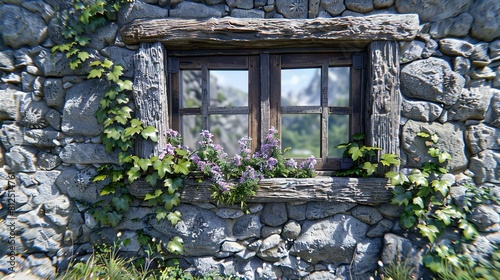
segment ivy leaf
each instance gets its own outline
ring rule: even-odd
[[[75,70],[77,67],[78,69],[78,67],[81,62],[81,60],[77,59],[73,59],[75,60],[71,60],[69,64],[70,65],[70,69],[73,70]]]
[[[107,59],[105,59],[104,62],[100,63],[100,65],[102,65],[104,67],[110,69],[113,64],[113,62]]]
[[[373,164],[369,162],[365,162],[362,167],[362,169],[366,170],[367,175],[369,176],[373,174],[376,170],[378,166],[378,164]]]
[[[157,183],[158,175],[157,173],[155,173],[147,175],[145,179],[147,183],[148,182],[151,186],[156,186]]]
[[[141,127],[134,127],[130,126],[132,127],[127,127],[125,130],[123,135],[127,137],[128,137],[132,136],[141,132]]]
[[[181,219],[182,215],[179,211],[173,211],[175,212],[170,212],[167,216],[167,218],[171,223],[174,227]]]
[[[436,217],[443,222],[446,226],[450,225],[451,221],[451,217],[444,212],[445,211],[440,210],[436,210],[435,213]]]
[[[435,273],[439,271],[443,270],[442,262],[441,261],[438,257],[430,255],[425,255],[422,259],[422,261],[425,265],[427,267],[432,271]]]
[[[392,199],[391,203],[395,204],[400,205],[400,206],[404,204],[406,206],[408,205],[412,196],[411,192],[407,191],[402,187],[400,186],[396,186],[393,190],[394,197]]]
[[[120,211],[124,212],[129,210],[129,201],[124,197],[113,197],[111,202],[114,207],[119,211]]]
[[[168,242],[167,246],[167,250],[171,253],[176,254],[181,254],[184,252],[183,241],[180,237],[176,236],[172,239],[172,240]]]
[[[439,137],[435,134],[432,134],[431,136],[431,140],[435,143],[437,143],[439,141]]]
[[[397,156],[398,155],[388,153],[381,155],[381,159],[380,162],[385,166],[389,166],[391,165],[398,166],[400,165],[400,161]]]
[[[116,188],[114,186],[108,185],[109,186],[105,186],[100,192],[100,196],[106,196],[104,195],[114,194],[116,192]]]
[[[365,139],[367,137],[362,133],[359,133],[352,135],[352,139],[355,141],[360,141]]]
[[[408,176],[409,180],[414,184],[418,186],[422,186],[424,187],[428,186],[428,182],[427,177],[426,178],[427,173],[423,173],[419,171],[421,170],[414,170],[411,175]]]
[[[117,83],[120,88],[120,91],[127,90],[132,90],[133,88],[133,86],[132,81],[129,80],[121,81],[121,80],[117,82],[119,83]]]
[[[142,122],[140,120],[136,119],[132,119],[130,122],[130,126],[135,128],[138,127],[142,127]]]
[[[153,161],[153,168],[158,171],[159,178],[163,178],[164,177],[166,173],[170,173],[172,172],[171,165],[173,162],[171,157],[166,157],[161,160]]]
[[[148,200],[154,199],[160,197],[163,193],[163,191],[159,189],[156,189],[154,193],[150,193],[146,194],[145,198],[144,199],[145,201]]]
[[[439,154],[438,159],[439,163],[443,163],[448,160],[451,160],[452,159],[451,155],[447,152],[443,152]]]
[[[420,224],[416,226],[419,228],[421,234],[425,237],[432,243],[436,239],[437,235],[439,232],[438,228],[434,225],[428,225]]]
[[[162,208],[157,208],[156,213],[156,219],[159,221],[167,217],[167,210],[166,210]]]
[[[191,165],[191,161],[187,159],[181,158],[174,166],[174,173],[181,173],[185,175],[188,175],[190,171],[189,172]]]
[[[155,127],[151,126],[148,126],[142,130],[141,134],[144,138],[145,139],[149,138],[151,141],[156,142],[158,141],[157,130]]]
[[[123,73],[123,67],[119,65],[115,65],[112,72],[107,73],[107,79],[108,81],[112,81],[116,83],[118,83],[120,77]]]
[[[151,167],[151,160],[147,158],[145,159],[140,159],[137,161],[137,165],[144,171],[146,171],[147,170],[150,165]]]
[[[424,207],[424,202],[422,198],[418,196],[416,197],[414,197],[412,201],[413,204],[416,205],[418,205],[422,210]]]
[[[174,193],[173,195],[163,194],[162,197],[162,202],[164,203],[164,207],[166,210],[170,210],[171,209],[175,206],[179,205],[180,201],[180,194],[178,193]]]
[[[445,180],[433,180],[431,184],[435,191],[439,191],[443,196],[446,196],[448,194],[450,185],[450,182]]]
[[[477,230],[469,223],[464,219],[462,219],[459,224],[458,227],[463,230],[462,233],[464,237],[468,240],[472,239],[474,236],[478,234]]]
[[[96,68],[92,69],[87,77],[87,79],[96,78],[101,78],[102,74],[104,71],[104,69],[100,68]]]
[[[115,211],[111,211],[113,212],[108,212],[106,215],[107,220],[112,227],[116,227],[118,225],[122,218],[122,217],[123,216]]]
[[[352,159],[355,161],[359,158],[363,156],[363,154],[360,149],[359,147],[351,147],[348,151],[349,154],[351,154]]]
[[[141,177],[140,170],[141,169],[137,166],[135,166],[131,168],[127,172],[129,182],[132,182]]]
[[[90,57],[88,52],[80,51],[82,52],[79,52],[77,56],[81,61],[85,61]]]
[[[427,138],[431,136],[427,133],[423,132],[419,132],[418,134],[417,132],[417,136],[424,138]]]
[[[100,174],[96,176],[95,176],[92,181],[93,182],[97,182],[105,180],[108,177],[107,174]]]
[[[389,179],[391,180],[391,184],[395,186],[402,185],[406,182],[408,182],[409,181],[407,177],[407,176],[400,172],[392,171],[388,171],[385,176]]]

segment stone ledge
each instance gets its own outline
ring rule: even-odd
[[[282,178],[264,179],[259,182],[260,187],[255,196],[247,201],[260,203],[271,202],[306,202],[315,201],[348,202],[369,205],[375,205],[389,203],[392,197],[392,187],[387,179],[383,178],[353,178],[339,177],[317,176],[319,177],[302,179],[292,178]],[[213,202],[211,198],[210,181],[206,180],[199,182],[195,179],[186,179],[184,188],[181,194],[181,201],[185,203],[192,203]],[[146,196],[144,195],[153,189],[149,184],[143,181],[136,181],[129,188],[131,194],[137,197]]]
[[[203,48],[213,49],[230,48],[276,48],[319,45],[330,45],[334,43],[366,43],[379,40],[387,41],[410,41],[414,39],[419,29],[418,15],[414,14],[396,15],[385,14],[360,17],[323,18],[307,19],[266,19],[244,18],[214,18],[202,20],[190,19],[168,19],[136,20],[130,24],[123,27],[119,32],[125,44],[136,44],[146,42],[161,42],[168,48],[172,48],[177,50]]]

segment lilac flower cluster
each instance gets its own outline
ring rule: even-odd
[[[169,128],[166,132],[167,142],[163,150],[158,157],[161,161],[165,156],[171,155],[169,156],[175,156],[176,150],[177,149],[186,150],[189,154],[189,148],[185,146],[182,146],[182,138],[180,134],[176,131]]]

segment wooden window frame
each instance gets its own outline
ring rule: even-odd
[[[320,152],[315,169],[321,171],[340,170],[345,159],[337,158],[328,156],[328,117],[333,114],[348,115],[350,119],[349,123],[349,135],[363,133],[364,119],[362,106],[363,100],[365,66],[363,62],[365,53],[358,49],[341,49],[336,51],[316,50],[279,49],[277,50],[266,50],[260,53],[256,50],[228,53],[220,52],[214,55],[211,51],[201,50],[184,52],[180,51],[170,52],[168,58],[169,103],[171,115],[170,127],[178,131],[182,130],[181,117],[187,115],[200,115],[202,120],[202,129],[209,129],[208,120],[211,114],[233,115],[242,114],[248,115],[248,135],[252,140],[252,149],[257,151],[269,127],[276,127],[281,134],[281,114],[316,114],[320,116]],[[282,106],[281,101],[281,69],[299,69],[301,68],[321,68],[321,104],[314,106]],[[248,106],[226,108],[210,106],[209,75],[210,70],[248,70],[249,75]],[[335,66],[350,67],[350,104],[344,107],[328,105],[328,69]],[[201,71],[202,80],[201,85],[202,99],[200,108],[181,108],[182,83],[180,74],[186,70],[194,70]],[[299,163],[305,159],[295,158]]]

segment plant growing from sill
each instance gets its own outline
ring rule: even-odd
[[[200,171],[212,181],[212,197],[219,204],[235,204],[240,203],[243,209],[247,199],[255,194],[255,192],[258,188],[258,182],[264,178],[286,177],[303,178],[313,177],[315,174],[314,167],[317,160],[312,156],[299,164],[294,159],[286,159],[281,150],[278,138],[278,131],[271,127],[259,151],[252,153],[250,149],[250,143],[251,139],[247,137],[242,138],[239,142],[238,152],[233,158],[229,158],[221,146],[213,142],[213,135],[207,131],[202,131],[200,134],[201,139],[199,148],[191,157],[195,166],[195,170]]]
[[[388,153],[381,154],[379,162],[378,155],[382,148],[363,145],[363,141],[365,138],[365,134],[354,134],[352,137],[352,142],[337,145],[336,149],[344,149],[343,157],[352,160],[352,164],[348,169],[334,172],[334,175],[344,177],[368,177],[374,175],[380,166],[379,163],[386,167],[400,166],[400,161],[397,155]]]

